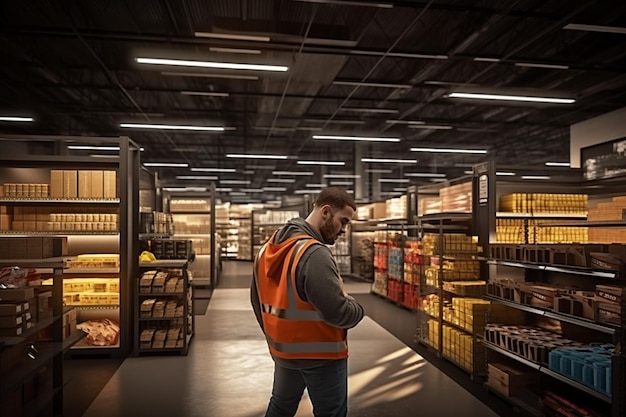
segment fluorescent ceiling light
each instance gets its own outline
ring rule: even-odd
[[[366,123],[364,120],[358,120],[336,119],[330,119],[332,120],[324,119],[304,119],[304,122],[313,123],[335,124],[347,124],[351,125],[353,124],[358,125],[362,125]]]
[[[428,80],[424,81],[425,86],[426,85],[434,85],[453,86],[466,87],[473,86],[477,86],[477,84],[469,83],[457,82],[447,81],[431,80]]]
[[[258,154],[227,154],[226,157],[231,158],[235,158],[256,159],[275,159],[284,160],[288,158],[286,155],[272,155],[268,154],[264,155]]]
[[[335,186],[349,186],[353,185],[353,181],[330,181],[330,185]]]
[[[251,175],[255,173],[255,171],[253,170],[244,170],[243,173],[245,175]]]
[[[411,124],[407,127],[414,129],[435,130],[449,130],[453,129],[453,127],[448,125],[436,125],[416,124]]]
[[[410,120],[386,120],[385,123],[390,124],[406,124],[410,125],[417,124],[425,124],[425,122],[424,121]]]
[[[310,171],[273,171],[272,174],[275,175],[284,175],[303,176],[310,176],[314,175],[314,173]]]
[[[333,81],[333,85],[357,86],[362,87],[385,88],[402,89],[411,89],[413,85],[407,84],[402,84],[382,83],[368,82],[346,81]]]
[[[191,171],[198,172],[228,172],[232,173],[236,172],[236,169],[228,168],[211,168],[198,167],[194,168],[190,168]]]
[[[410,177],[434,177],[445,178],[447,174],[439,173],[432,173],[424,172],[426,173],[412,172],[408,172],[403,175]]]
[[[213,78],[230,79],[253,80],[258,80],[259,78],[258,76],[250,75],[237,75],[227,74],[205,73],[181,72],[162,72],[161,75],[174,76],[192,77]]]
[[[181,60],[173,59],[149,58],[140,57],[134,59],[141,64],[162,65],[179,66],[205,68],[229,69],[234,70],[274,71],[279,72],[284,72],[288,71],[288,67],[284,66],[255,64],[235,63],[204,61]]]
[[[445,182],[448,180],[444,178],[433,178],[429,180],[432,182]]]
[[[143,165],[149,167],[188,167],[188,163],[180,163],[160,162],[144,162]]]
[[[297,161],[298,166],[299,165],[313,165],[332,166],[344,166],[346,162],[340,161],[319,161],[303,160],[301,161]]]
[[[287,190],[287,188],[285,187],[263,187],[263,191],[278,192],[283,192]]]
[[[312,183],[304,185],[309,188],[323,188],[327,186],[327,184],[317,183]]]
[[[252,182],[249,180],[220,180],[220,184],[241,185],[248,185]]]
[[[293,191],[293,194],[312,194],[320,191],[322,190],[312,190],[300,189],[302,190],[297,190]]]
[[[399,142],[400,140],[399,138],[391,137],[368,137],[346,136],[322,135],[313,135],[311,138],[321,140],[339,140],[358,141],[381,142]]]
[[[609,33],[622,34],[626,34],[626,28],[609,26],[595,25],[577,24],[571,23],[563,27],[563,29],[572,30],[585,31],[596,32]]]
[[[251,189],[253,188],[245,189],[247,188],[243,188],[239,191],[246,193],[262,193],[264,190],[261,188],[257,188]]]
[[[377,108],[370,108],[350,107],[341,107],[343,108],[339,108],[339,110],[344,111],[354,112],[371,113],[375,113],[394,114],[399,113],[399,110],[395,109]]]
[[[251,49],[230,48],[220,47],[209,47],[209,51],[212,52],[227,53],[248,54],[256,55],[261,54],[261,50]]]
[[[392,173],[392,170],[388,169],[368,169],[364,171],[367,173],[375,173],[384,174],[388,174]]]
[[[229,193],[231,194],[229,195],[234,196],[244,196],[247,194],[244,192],[240,192],[242,191],[236,192],[238,191],[233,191]]]
[[[500,59],[498,58],[480,57],[475,57],[473,60],[477,62],[489,62],[496,63],[500,62]]]
[[[200,131],[204,131],[219,132],[224,131],[224,127],[204,126],[175,125],[155,124],[149,124],[127,123],[121,123],[120,126],[122,128],[133,128],[150,129],[173,130],[181,130]]]
[[[110,159],[119,158],[119,155],[115,155],[97,154],[91,154],[90,157],[99,158],[108,158]]]
[[[393,188],[393,191],[398,192],[403,192],[407,191],[407,188],[403,187],[399,187],[397,188]]]
[[[499,176],[514,176],[517,174],[514,172],[496,172],[496,175]]]
[[[237,40],[249,41],[260,42],[270,42],[270,36],[244,35],[225,33],[201,32],[195,32],[193,36],[199,37],[203,37],[216,39]]]
[[[462,149],[440,148],[424,148],[421,147],[417,148],[410,148],[410,151],[415,152],[419,152],[442,153],[449,153],[470,154],[486,154],[488,150],[470,149]]]
[[[346,179],[354,179],[361,178],[361,175],[355,174],[357,175],[351,174],[325,174],[324,173],[323,178],[327,178]]]
[[[473,174],[473,171],[466,170],[465,172],[464,170],[464,174]]]
[[[565,70],[569,69],[569,66],[565,65],[546,64],[536,63],[526,63],[522,62],[520,63],[516,63],[513,65],[520,67],[540,68],[555,69],[560,69]]]
[[[182,175],[180,176],[176,176],[177,179],[182,180],[218,180],[218,176],[200,176],[186,175]]]
[[[216,190],[214,191],[219,192],[231,192],[234,190],[231,188],[218,187],[214,189]]]
[[[296,1],[313,3],[326,4],[338,5],[357,6],[369,7],[382,8],[393,8],[393,3],[375,3],[362,1],[344,0],[294,0]]]
[[[79,145],[69,145],[68,144],[67,149],[74,150],[88,150],[109,151],[119,151],[121,147],[117,146],[101,146]]]
[[[550,176],[535,175],[525,175],[521,176],[521,179],[526,180],[549,180],[550,178]]]
[[[408,183],[411,181],[408,179],[395,179],[385,178],[381,178],[377,180],[380,182],[389,183]]]
[[[164,187],[165,192],[166,191],[172,191],[177,192],[175,191],[182,192],[206,192],[208,188],[204,187]]]
[[[509,95],[491,94],[469,93],[465,93],[455,92],[457,93],[452,93],[447,97],[454,98],[466,98],[471,99],[494,100],[514,101],[547,103],[564,104],[570,104],[575,102],[575,99],[565,98],[540,97],[530,96]]]
[[[183,95],[200,96],[221,97],[228,97],[230,93],[224,92],[210,92],[190,91],[181,91],[182,96]]]
[[[276,183],[295,183],[295,179],[287,178],[270,178],[266,180],[267,182]]]
[[[31,117],[25,117],[5,116],[0,116],[0,121],[19,122],[32,122],[35,120]]]
[[[561,167],[570,167],[570,163],[568,162],[546,162],[545,164],[546,166]]]
[[[247,165],[246,164],[245,169],[251,169],[268,170],[272,170],[276,168],[276,166],[274,165]]]
[[[361,162],[372,163],[401,163],[412,164],[417,163],[417,160],[396,159],[380,158],[361,158]]]

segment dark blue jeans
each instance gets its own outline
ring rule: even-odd
[[[294,417],[305,388],[308,392],[312,403],[315,417],[347,417],[347,358],[330,362],[319,367],[297,370],[285,368],[275,363],[274,381],[272,395],[265,417]]]

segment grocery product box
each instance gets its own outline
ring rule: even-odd
[[[91,198],[91,177],[92,171],[84,170],[78,170],[78,198]]]
[[[116,171],[106,170],[108,171],[103,171],[103,198],[117,198],[117,186]]]
[[[64,174],[62,170],[50,170],[50,184],[49,191],[50,197],[55,198],[63,198],[64,194]]]
[[[104,181],[103,176],[103,171],[99,170],[91,171],[91,198],[103,198]]]
[[[24,287],[26,288],[6,289],[0,289],[0,301],[4,302],[21,301],[26,301],[32,299],[35,295],[34,288],[30,287]]]
[[[22,325],[18,325],[20,326],[9,328],[0,328],[0,337],[8,337],[19,336],[23,333],[23,329]]]
[[[535,372],[531,373],[520,368],[498,363],[488,363],[488,379],[487,384],[496,391],[508,397],[519,395],[527,386],[539,382],[538,374]]]
[[[78,192],[78,174],[77,170],[63,170],[63,198],[77,198]]]
[[[596,285],[596,300],[607,303],[614,303],[619,305],[621,302],[624,290],[624,288],[615,286],[603,285]]]
[[[23,319],[22,315],[16,315],[14,316],[0,316],[0,328],[11,328],[16,327],[22,325],[23,321]]]
[[[536,306],[550,308],[554,308],[554,298],[558,296],[560,290],[557,288],[545,286],[533,285],[531,291],[531,297],[530,304]]]
[[[595,320],[599,322],[608,323],[617,325],[621,325],[621,305],[613,303],[597,302],[596,305],[596,315]]]
[[[0,303],[0,316],[14,316],[22,313],[23,309],[23,303]]]

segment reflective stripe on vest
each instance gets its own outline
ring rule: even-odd
[[[347,349],[347,344],[345,341],[339,342],[322,342],[300,343],[282,343],[276,342],[266,335],[267,343],[273,348],[281,352],[288,353],[306,353],[314,351],[314,352],[325,353],[341,352]]]

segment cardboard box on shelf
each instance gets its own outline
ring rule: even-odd
[[[78,192],[78,175],[77,170],[63,170],[63,198],[77,198]]]
[[[91,171],[91,198],[103,198],[103,190],[104,184],[103,175],[103,171],[99,170],[94,170],[96,171]]]
[[[23,321],[22,315],[17,315],[13,316],[0,316],[0,328],[11,328],[16,327],[22,325]]]
[[[117,186],[116,171],[106,170],[108,171],[103,171],[103,197],[108,199],[117,197],[117,192],[116,190]]]
[[[49,193],[51,198],[63,198],[64,194],[64,174],[62,170],[50,170],[50,184]]]
[[[8,214],[0,214],[0,231],[7,231],[11,230],[13,220],[12,215]]]
[[[537,372],[529,372],[517,367],[515,367],[499,363],[488,363],[488,385],[493,389],[508,397],[519,395],[525,388],[532,384],[539,382],[539,378]]]
[[[92,171],[84,170],[78,170],[78,198],[86,199],[87,198],[91,198],[91,177]]]
[[[24,287],[26,288],[8,289],[0,289],[0,300],[4,302],[21,301],[26,301],[32,299],[35,295],[34,288],[30,287]]]
[[[615,286],[605,285],[596,285],[596,300],[607,303],[614,303],[618,305],[620,304],[623,296],[624,288]]]
[[[0,303],[0,316],[14,316],[22,313],[23,309],[23,304],[21,303]]]
[[[602,302],[596,302],[596,315],[595,320],[599,322],[608,323],[617,325],[621,325],[621,307],[619,304]]]

